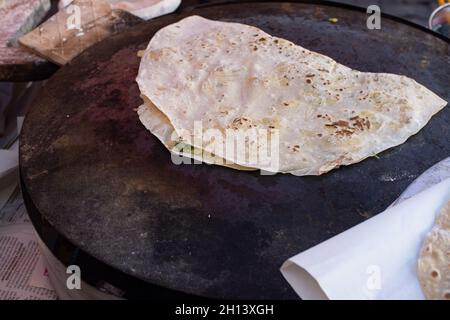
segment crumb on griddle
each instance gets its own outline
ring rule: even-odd
[[[330,18],[327,20],[331,23],[336,24],[338,21],[338,19],[336,18]]]

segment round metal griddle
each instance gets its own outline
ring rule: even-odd
[[[142,50],[158,29],[194,13],[212,19],[245,23],[259,27],[271,34],[285,38],[312,50],[325,54],[348,66],[364,71],[403,74],[413,78],[449,101],[449,43],[423,28],[383,15],[381,30],[367,30],[365,11],[345,6],[291,3],[242,3],[206,6],[147,22],[94,46],[56,73],[48,83],[26,118],[21,137],[20,166],[24,196],[33,221],[41,236],[53,252],[66,264],[80,264],[83,274],[94,285],[107,282],[129,297],[172,297],[178,293],[214,298],[293,298],[297,297],[282,277],[279,268],[286,259],[359,223],[388,207],[418,175],[434,164],[450,155],[450,108],[438,113],[425,128],[402,145],[360,163],[339,169],[318,177],[299,177],[288,175],[262,176],[255,172],[244,172],[211,165],[173,165],[167,150],[140,123],[134,110],[141,102],[135,79],[139,65],[138,50]],[[331,17],[339,19],[335,25],[327,21]]]

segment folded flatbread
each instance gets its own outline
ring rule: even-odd
[[[401,144],[424,127],[431,117],[446,105],[446,101],[413,80],[404,76],[384,73],[366,73],[351,69],[323,55],[313,52],[284,39],[272,36],[257,28],[242,24],[213,21],[197,16],[192,16],[159,30],[151,40],[143,55],[137,79],[141,93],[163,113],[182,140],[195,147],[242,166],[298,175],[319,175],[340,166],[355,163],[389,148]],[[225,141],[230,133],[251,132],[256,134],[244,134],[247,148],[229,148]],[[268,155],[278,160],[262,163],[259,151],[269,149]],[[201,123],[201,132],[210,132],[198,140],[198,123]],[[258,157],[250,157],[250,150],[258,152]],[[224,139],[217,138],[217,133],[223,134]]]
[[[200,163],[215,164],[224,166],[239,170],[257,170],[253,168],[244,167],[231,163],[227,163],[225,159],[218,157],[213,154],[208,153],[203,150],[194,147],[182,139],[175,131],[167,117],[149,101],[147,100],[144,104],[139,107],[137,111],[140,120],[149,131],[160,140],[168,150],[177,156],[184,157],[188,157],[193,159]],[[191,164],[195,162],[189,161],[187,162]]]

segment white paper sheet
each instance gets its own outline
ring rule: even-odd
[[[119,9],[125,10],[145,20],[156,18],[156,17],[171,13],[179,7],[181,0],[108,0],[113,3],[113,7]]]
[[[105,0],[112,5],[114,9],[120,9],[128,12],[145,20],[156,18],[156,17],[171,13],[179,7],[181,0]],[[71,4],[73,0],[61,0],[59,4],[59,8],[61,9]]]
[[[282,274],[301,298],[308,299],[424,299],[416,274],[416,266],[419,253],[424,238],[434,224],[435,218],[441,208],[450,198],[450,178],[356,226],[324,242],[287,260],[281,268]]]

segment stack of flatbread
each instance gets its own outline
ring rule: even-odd
[[[140,120],[171,152],[209,163],[228,166],[243,170],[261,169],[270,172],[290,173],[296,175],[319,175],[341,166],[355,163],[404,142],[426,125],[430,118],[448,103],[409,77],[384,73],[366,73],[353,70],[328,57],[311,51],[284,39],[272,36],[253,26],[208,20],[198,16],[191,16],[160,30],[151,40],[142,57],[137,79],[144,102],[138,109]]]

